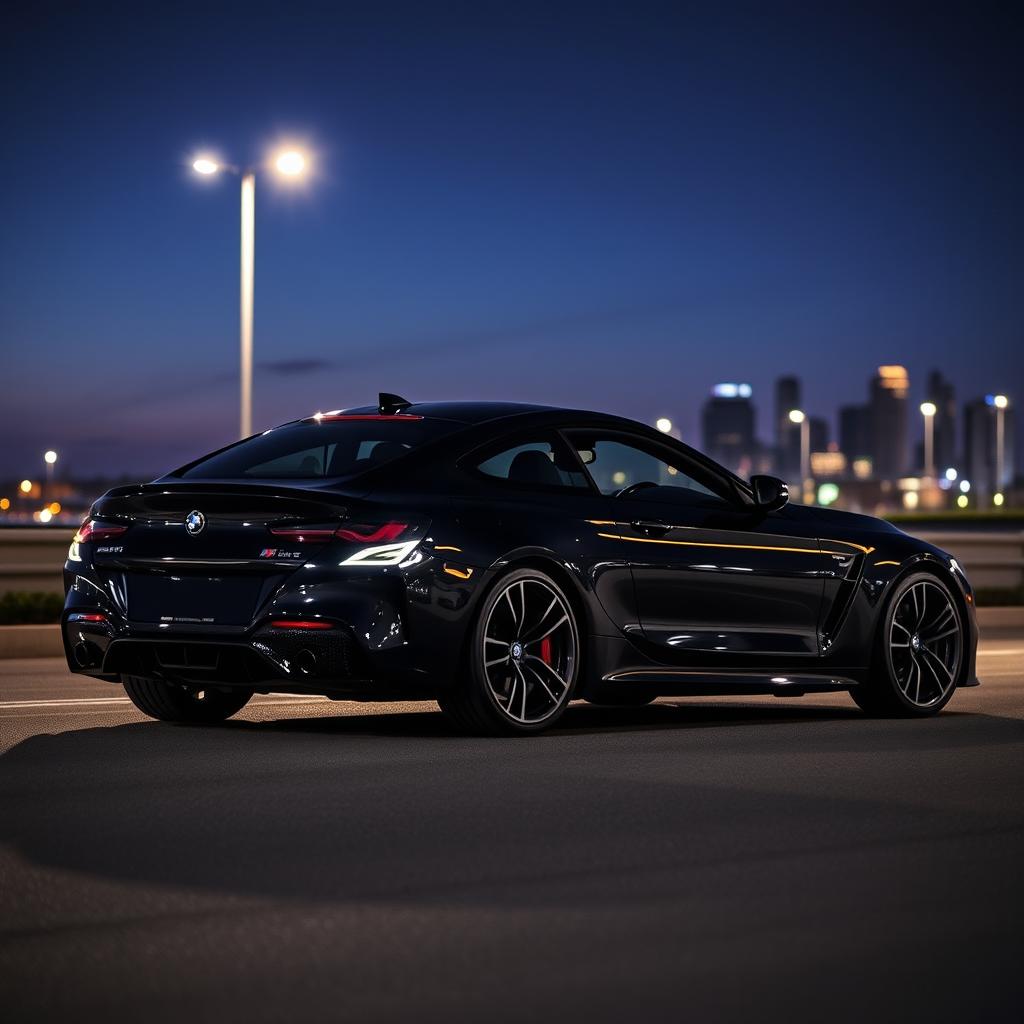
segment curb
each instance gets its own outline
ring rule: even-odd
[[[55,624],[35,625],[0,626],[0,659],[55,657],[63,657],[64,653],[59,626]],[[984,630],[1024,628],[1024,606],[978,608],[979,627],[984,635]]]

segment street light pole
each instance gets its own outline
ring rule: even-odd
[[[1005,410],[1009,402],[1005,395],[995,395],[993,404],[996,408],[996,479],[993,491],[997,494],[1002,493],[1004,476],[1005,429],[1004,418]]]
[[[199,156],[192,163],[193,171],[205,177],[215,175],[222,171],[239,174],[241,179],[240,228],[240,293],[239,297],[240,387],[240,437],[244,439],[252,435],[253,348],[255,228],[255,173],[252,169],[241,171],[236,167],[221,163],[211,156]],[[273,168],[276,174],[284,178],[299,179],[308,171],[308,158],[303,152],[288,149],[280,152],[273,161]]]
[[[924,417],[924,475],[928,480],[935,477],[934,456],[934,418],[937,411],[936,405],[931,402],[925,402],[920,405],[920,410]]]
[[[800,426],[800,447],[801,501],[809,505],[813,500],[813,495],[808,496],[810,469],[809,463],[810,457],[809,419],[803,411],[794,409],[789,412],[789,421]]]
[[[252,434],[253,323],[254,309],[255,175],[251,170],[242,175],[241,184],[240,280],[240,438],[246,438]]]

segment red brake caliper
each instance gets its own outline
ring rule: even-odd
[[[552,660],[551,643],[550,636],[545,636],[540,643],[540,657],[546,664],[550,665]]]

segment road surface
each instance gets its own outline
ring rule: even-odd
[[[984,687],[959,692],[943,715],[924,721],[870,720],[844,697],[664,700],[640,711],[573,706],[557,732],[524,741],[455,736],[432,704],[372,706],[279,696],[259,698],[223,728],[158,725],[134,711],[118,687],[73,678],[56,660],[0,662],[0,1009],[4,1021],[464,1021],[892,1020],[1020,1020],[1024,857],[1024,635],[1006,632],[985,638],[979,664]]]

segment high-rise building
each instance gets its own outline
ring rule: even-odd
[[[816,452],[823,452],[828,450],[831,438],[829,422],[825,419],[820,417],[809,417],[809,440],[810,450]]]
[[[934,370],[929,373],[926,390],[926,398],[937,407],[933,422],[933,442],[934,464],[938,473],[942,473],[946,468],[957,466],[956,432],[957,428],[957,411],[954,388],[951,382],[947,381],[939,371]]]
[[[963,412],[963,477],[969,481],[973,492],[988,498],[998,491],[1005,491],[1010,487],[1014,478],[1015,457],[1014,444],[1015,431],[1014,412],[1012,408],[1002,408],[1003,432],[1003,454],[1001,480],[998,465],[998,428],[1000,412],[991,394],[964,404]]]
[[[906,368],[898,365],[884,365],[879,367],[876,375],[869,383],[870,437],[873,474],[876,478],[894,480],[907,474],[909,460],[909,447],[907,411],[909,386],[909,378]]]
[[[802,409],[801,381],[795,376],[779,377],[775,384],[775,406],[774,411],[775,425],[776,473],[786,479],[797,479],[800,469],[800,427],[789,420],[789,413],[795,409]]]
[[[842,406],[839,411],[839,447],[851,465],[856,460],[870,459],[872,450],[869,411],[866,405]]]
[[[755,457],[757,446],[755,439],[755,411],[751,400],[752,390],[749,384],[722,383],[715,386],[710,397],[703,407],[702,420],[703,449],[714,459],[735,472],[747,475]]]

